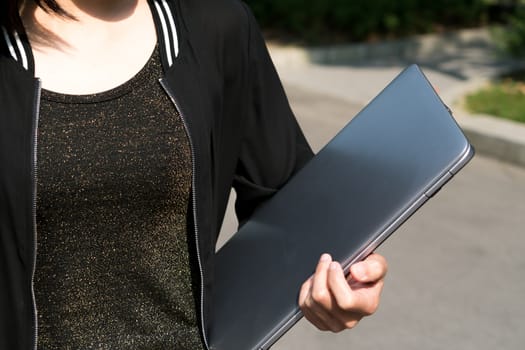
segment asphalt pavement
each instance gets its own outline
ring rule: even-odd
[[[320,332],[302,320],[276,343],[274,350],[397,349],[409,350],[456,349],[467,350],[522,349],[525,342],[525,278],[525,168],[503,161],[492,154],[481,152],[448,184],[377,250],[389,261],[389,270],[380,308],[376,314],[362,321],[355,329],[337,334]],[[308,139],[315,150],[319,149],[404,67],[406,59],[392,59],[366,64],[300,64],[275,56],[275,60],[293,109]],[[443,95],[445,102],[454,104],[464,87],[481,77],[487,77],[501,67],[486,60],[482,45],[470,47],[469,55],[449,54],[453,61],[428,64],[423,60],[424,70]],[[223,229],[222,242],[235,230],[236,223],[230,207]],[[451,69],[454,63],[458,69]]]

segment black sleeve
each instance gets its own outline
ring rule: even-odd
[[[257,24],[250,10],[245,6],[248,18],[250,74],[250,91],[245,94],[249,99],[250,110],[243,136],[243,140],[233,185],[237,193],[236,210],[238,218],[241,223],[250,216],[258,205],[268,198],[287,182],[289,178],[305,164],[312,156],[312,152],[301,130],[289,105],[288,101]]]

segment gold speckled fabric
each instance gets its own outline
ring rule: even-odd
[[[157,80],[162,74],[158,48],[143,70],[125,84],[106,92],[91,95],[71,96],[43,90],[38,133],[37,227],[37,262],[34,282],[38,314],[38,350],[88,349],[127,350],[203,349],[196,313],[190,257],[194,236],[187,237],[187,220],[191,181],[191,151],[182,120]]]

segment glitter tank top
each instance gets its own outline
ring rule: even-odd
[[[38,350],[86,349],[129,350],[203,349],[197,318],[194,294],[196,277],[191,268],[194,257],[194,237],[187,237],[187,220],[191,181],[191,151],[182,120],[158,81],[162,74],[159,52],[157,47],[149,61],[135,77],[115,89],[91,95],[65,95],[43,90],[38,133],[37,222],[37,256],[34,282],[38,316]]]

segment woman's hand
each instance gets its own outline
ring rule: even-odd
[[[321,330],[336,332],[352,328],[365,316],[371,315],[377,310],[387,268],[386,260],[380,255],[372,254],[364,260],[351,266],[349,276],[345,277],[341,265],[333,261],[329,254],[323,254],[320,259],[314,275],[303,284],[299,296],[299,304],[305,317],[314,325]]]

